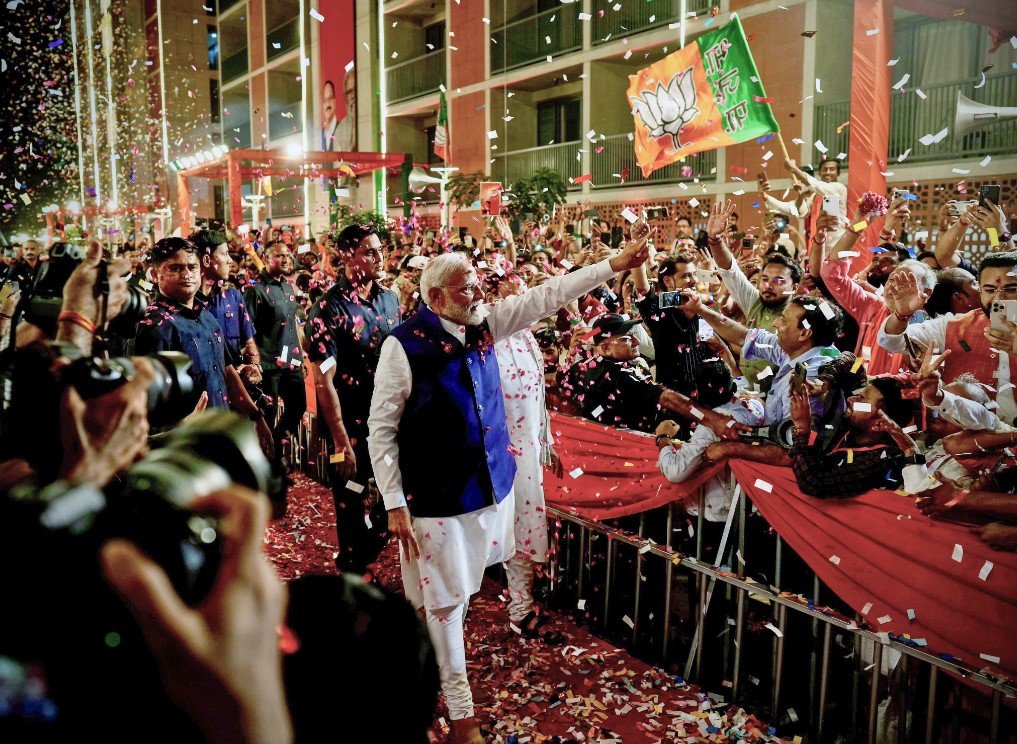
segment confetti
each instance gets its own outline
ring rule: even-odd
[[[1000,664],[1000,657],[998,656],[980,653],[979,658],[985,661],[996,664]]]
[[[986,560],[980,570],[979,569],[978,578],[983,581],[986,581],[988,577],[994,566],[993,562]]]
[[[764,626],[776,635],[774,636],[781,638],[785,635],[776,626],[771,623],[768,623]]]
[[[963,559],[963,547],[959,544],[955,544],[951,557],[953,561],[960,563]]]
[[[765,492],[769,493],[773,493],[773,485],[761,479],[755,479],[754,487]]]
[[[325,19],[323,15],[320,12],[313,8],[309,9],[309,15],[314,19],[319,22],[323,22]]]
[[[573,479],[577,479],[582,476],[584,471],[580,468],[576,468],[568,473]]]
[[[366,486],[351,480],[348,480],[345,485],[346,489],[347,489],[356,493],[362,493],[366,490]]]
[[[336,359],[330,356],[330,357],[319,364],[319,369],[322,374],[326,373],[336,365]]]
[[[910,73],[905,73],[901,79],[897,83],[892,86],[894,90],[901,90],[907,83],[910,79]]]
[[[924,135],[918,139],[923,145],[928,146],[939,142],[947,136],[949,132],[949,128],[944,128],[935,135],[929,134]]]
[[[836,555],[831,555],[828,561],[835,565],[840,565],[841,561],[840,557]]]
[[[882,616],[877,619],[877,623],[882,624],[890,623],[892,620],[891,616],[885,615],[883,616]]]

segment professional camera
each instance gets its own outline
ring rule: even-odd
[[[747,442],[757,442],[761,444],[773,444],[789,450],[793,443],[793,423],[790,418],[773,425],[752,428],[750,432],[740,433],[741,438]]]
[[[157,428],[174,424],[193,409],[201,392],[196,390],[190,374],[191,360],[187,355],[181,352],[168,351],[145,357],[153,368],[155,377],[149,386],[147,400],[148,419],[151,426]],[[133,378],[136,372],[136,368],[131,358],[115,358],[107,359],[76,357],[81,353],[74,347],[60,343],[62,355],[75,360],[59,370],[58,375],[62,384],[73,386],[85,401],[106,394]]]
[[[222,556],[218,520],[195,514],[190,507],[197,499],[236,483],[264,493],[269,481],[269,467],[250,422],[237,414],[218,409],[206,412],[161,438],[160,446],[104,488],[58,481],[42,488],[23,482],[0,499],[1,554],[8,569],[2,583],[10,610],[0,615],[0,657],[16,659],[45,672],[45,683],[53,710],[47,721],[16,711],[0,719],[0,740],[64,740],[67,733],[111,728],[109,741],[136,740],[158,720],[160,731],[151,734],[158,741],[190,741],[198,738],[184,734],[191,724],[162,695],[158,673],[146,644],[129,612],[100,574],[97,551],[109,538],[129,539],[164,570],[183,601],[195,607],[206,598],[215,581]]]
[[[56,243],[50,248],[50,260],[41,264],[30,294],[25,319],[40,328],[52,338],[56,333],[56,319],[61,310],[65,285],[73,272],[85,257],[85,251],[81,247],[67,243]],[[133,338],[138,323],[143,317],[150,300],[149,294],[136,286],[128,285],[126,299],[118,315],[109,322],[108,329],[112,333]],[[95,290],[95,298],[109,293],[105,259],[100,265]]]

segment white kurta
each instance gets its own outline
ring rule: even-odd
[[[506,561],[514,554],[514,496],[511,492],[498,504],[465,514],[439,518],[412,517],[413,528],[421,551],[420,559],[410,561],[400,555],[405,594],[412,604],[434,610],[467,602],[470,596],[479,591],[485,567]],[[412,374],[404,348],[395,336],[389,336],[383,344],[375,378],[375,388],[371,404],[368,445],[378,486],[388,510],[408,505],[402,487],[397,436],[400,420],[413,385]],[[509,297],[489,309],[487,323],[495,343],[525,329],[613,276],[608,260],[553,279],[518,296]],[[466,335],[457,324],[442,320],[445,330],[462,342]],[[442,478],[441,462],[433,463],[433,477]]]
[[[515,499],[514,531],[516,550],[537,562],[547,561],[548,535],[543,486],[543,449],[551,444],[550,429],[546,408],[543,372],[543,357],[538,343],[530,330],[525,329],[495,344],[505,403],[507,423],[517,469],[513,487]]]

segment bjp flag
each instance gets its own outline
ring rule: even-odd
[[[689,45],[631,76],[627,96],[632,109],[635,125],[635,153],[644,177],[659,169],[688,155],[746,141],[779,130],[747,43],[740,21],[737,17],[720,29],[702,35]]]

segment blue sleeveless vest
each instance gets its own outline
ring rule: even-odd
[[[403,489],[412,515],[416,517],[441,517],[462,515],[501,502],[511,491],[516,469],[515,460],[511,452],[498,364],[487,324],[466,327],[465,346],[443,328],[439,316],[422,304],[416,314],[390,332],[403,345],[412,373],[412,388],[401,417],[397,438]]]

